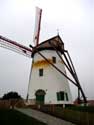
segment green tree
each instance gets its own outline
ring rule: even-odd
[[[2,99],[4,100],[15,99],[22,99],[22,97],[16,92],[11,92],[13,91],[9,92],[3,95]]]
[[[9,92],[3,95],[2,100],[4,100],[9,101],[10,105],[10,108],[14,109],[14,108],[19,101],[23,101],[22,97],[16,92],[10,91],[12,92]]]

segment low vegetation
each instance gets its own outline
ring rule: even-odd
[[[2,100],[17,99],[22,99],[22,97],[16,92],[10,91],[12,92],[9,92],[3,95]]]
[[[73,106],[75,105],[71,106],[73,105],[68,105],[67,104],[66,109],[69,109],[77,111],[86,112],[90,113],[94,113],[94,106]]]

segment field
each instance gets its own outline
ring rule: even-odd
[[[45,125],[45,124],[33,118],[27,116],[17,111],[10,109],[0,109],[0,125]]]

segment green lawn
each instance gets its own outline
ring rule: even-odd
[[[77,111],[85,112],[94,113],[94,106],[71,106],[73,105],[69,106],[71,105],[68,106],[67,104],[66,109],[69,109]]]
[[[45,124],[33,118],[27,116],[17,111],[9,109],[0,109],[0,125],[45,125]]]

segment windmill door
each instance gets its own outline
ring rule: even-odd
[[[44,90],[38,89],[40,90],[37,90],[35,94],[36,96],[36,104],[44,104],[45,97],[45,93],[46,94]]]

